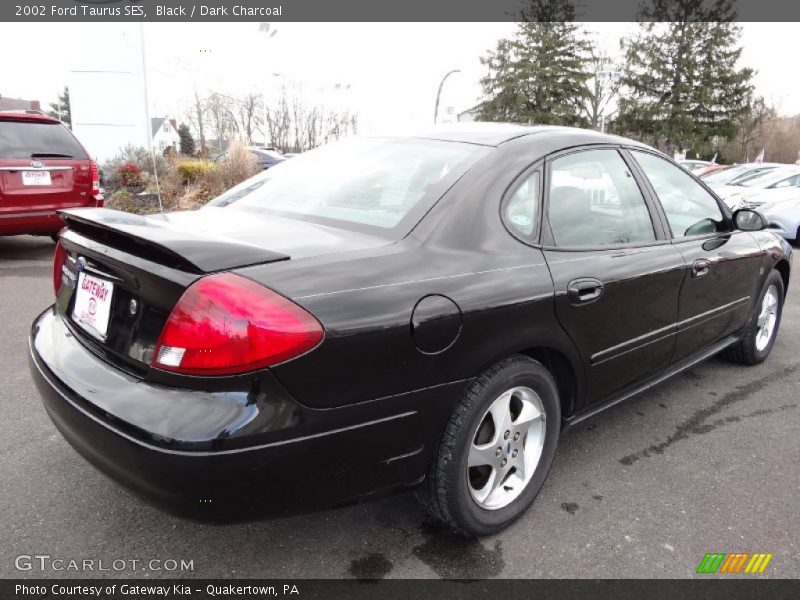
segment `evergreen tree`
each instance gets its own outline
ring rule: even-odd
[[[178,133],[180,144],[180,153],[187,156],[193,156],[195,153],[195,141],[188,126],[185,124],[181,124],[178,128]]]
[[[58,102],[50,104],[50,109],[47,113],[52,117],[60,119],[64,123],[71,128],[72,124],[71,115],[69,88],[65,86],[64,90],[58,97]]]
[[[624,133],[648,141],[670,153],[682,149],[707,150],[716,138],[730,139],[736,135],[739,122],[747,111],[753,89],[751,69],[736,67],[742,48],[738,46],[741,30],[734,23],[733,0],[652,0],[651,5],[642,11],[640,30],[636,36],[623,42],[626,64],[622,82],[626,92],[620,97],[617,129]]]
[[[500,40],[495,51],[480,60],[490,71],[481,81],[486,99],[479,107],[479,119],[491,121],[507,121],[587,126],[588,122],[583,114],[583,106],[588,97],[586,82],[591,76],[588,66],[587,55],[591,46],[580,27],[574,23],[574,7],[569,0],[539,0],[531,4],[529,10],[522,15],[527,21],[520,23],[514,38]]]

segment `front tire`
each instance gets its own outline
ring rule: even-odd
[[[728,350],[727,357],[736,362],[748,365],[755,365],[764,361],[772,349],[779,328],[784,300],[784,286],[782,277],[776,270],[772,270],[767,278],[760,295],[756,307],[745,328],[742,340]]]
[[[560,404],[556,384],[547,369],[538,362],[526,356],[516,355],[498,363],[486,371],[470,385],[448,423],[419,497],[429,513],[456,533],[472,536],[483,536],[498,533],[519,518],[533,501],[541,488],[549,471],[560,432]]]

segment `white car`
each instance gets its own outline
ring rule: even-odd
[[[742,180],[758,174],[762,174],[775,168],[788,166],[780,163],[744,163],[723,167],[712,171],[701,176],[701,180],[715,190],[723,186],[735,184]]]
[[[800,185],[800,166],[784,166],[774,168],[762,173],[738,180],[735,184],[711,187],[732,210],[738,208],[749,199],[765,191],[779,190],[785,188],[793,188],[797,189]]]
[[[800,239],[800,187],[781,187],[783,188],[762,190],[758,193],[746,196],[740,203],[738,208],[749,208],[754,209],[761,213],[768,221],[768,229],[788,240],[792,241]]]
[[[709,161],[697,160],[692,159],[678,160],[678,164],[679,164],[691,172],[696,173],[713,164]]]

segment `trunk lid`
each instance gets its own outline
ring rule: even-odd
[[[387,244],[386,239],[293,220],[226,208],[203,209],[191,212],[143,216],[102,208],[59,211],[69,228],[60,237],[66,252],[57,304],[74,333],[111,362],[141,374],[148,370],[159,335],[171,311],[187,287],[206,274],[251,266]],[[87,325],[89,303],[98,286],[104,287],[95,304],[104,308],[94,313],[108,326],[96,328]]]

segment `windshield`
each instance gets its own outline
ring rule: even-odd
[[[792,169],[787,170],[781,169],[770,170],[765,173],[761,173],[756,176],[737,181],[737,185],[748,187],[761,188],[767,188],[784,180],[800,174],[800,170]]]
[[[486,153],[486,148],[469,144],[416,139],[351,139],[308,152],[277,165],[212,201],[209,205],[256,211],[371,232],[394,230],[409,231],[422,216],[467,169]]]
[[[745,173],[750,167],[742,165],[738,166],[731,166],[722,168],[711,172],[701,177],[702,180],[707,183],[715,183],[724,184]]]

